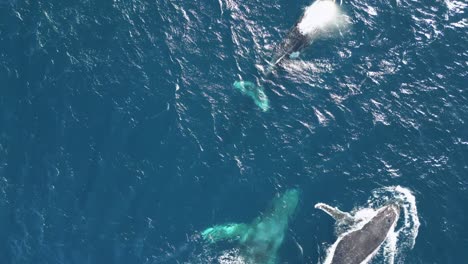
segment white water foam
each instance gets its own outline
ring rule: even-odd
[[[325,0],[317,0],[311,5],[306,8],[304,15],[302,19],[297,26],[302,35],[309,35],[315,33],[318,29],[323,29],[331,24],[336,18],[338,14],[338,8],[337,4],[333,1]]]
[[[189,264],[204,264],[208,263],[231,264],[246,264],[248,263],[241,255],[238,248],[229,249],[218,252],[210,246],[204,245],[202,249],[198,253],[193,254],[189,257],[189,261],[184,262],[182,263]]]
[[[420,225],[417,209],[415,197],[409,189],[399,186],[395,186],[393,187],[388,187],[376,190],[373,194],[377,201],[383,198],[390,196],[390,199],[394,200],[395,199],[399,201],[402,212],[401,213],[400,222],[402,219],[402,224],[393,232],[388,235],[387,242],[382,249],[387,263],[393,264],[396,260],[397,263],[404,263],[404,253],[414,248]]]
[[[326,257],[323,264],[330,264],[338,243],[345,235],[356,230],[360,229],[379,212],[372,208],[379,208],[389,202],[398,202],[401,209],[399,219],[389,232],[386,239],[381,246],[364,261],[361,263],[369,263],[376,254],[382,249],[385,263],[393,264],[394,263],[404,263],[404,253],[413,248],[415,244],[420,224],[417,210],[415,197],[409,189],[399,186],[392,186],[379,189],[373,191],[372,196],[368,201],[368,206],[364,208],[359,208],[352,213],[353,217],[358,220],[356,224],[338,238],[334,244],[328,248]]]
[[[229,251],[222,252],[224,253],[222,255],[218,257],[217,261],[221,264],[247,264],[247,263],[241,255],[240,255],[238,250],[236,249]]]

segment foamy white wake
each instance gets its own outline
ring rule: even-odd
[[[378,210],[373,208],[379,208],[389,202],[398,202],[401,208],[400,216],[396,226],[389,233],[386,240],[382,246],[367,259],[364,263],[372,262],[372,257],[376,254],[382,253],[384,262],[389,264],[398,263],[404,263],[404,253],[413,248],[415,244],[420,224],[417,210],[415,197],[409,189],[399,186],[392,186],[374,190],[371,197],[368,201],[367,207],[358,208],[351,213],[358,221],[354,226],[350,227],[348,231],[340,236],[337,241],[348,233],[361,228],[371,219],[377,214]],[[336,241],[327,251],[327,256],[322,264],[330,264],[337,245]]]
[[[405,263],[405,253],[412,249],[415,245],[419,230],[420,224],[416,203],[416,198],[409,189],[399,186],[392,186],[378,189],[373,192],[373,197],[368,201],[371,206],[380,204],[390,201],[396,200],[399,202],[401,209],[399,223],[394,231],[389,234],[383,248],[383,254],[385,258],[385,262],[390,264],[397,263]]]

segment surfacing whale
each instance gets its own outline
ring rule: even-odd
[[[365,262],[372,258],[386,239],[390,231],[393,230],[399,217],[400,207],[396,204],[389,204],[378,209],[375,215],[361,227],[347,232],[341,235],[333,245],[324,263],[337,264],[357,264]],[[358,220],[354,218],[348,213],[343,212],[338,209],[321,203],[315,205],[315,208],[322,210],[331,216],[337,221],[344,221],[351,226]]]
[[[278,259],[277,254],[279,249],[282,244],[289,221],[296,209],[299,201],[299,191],[295,189],[290,189],[283,194],[272,201],[271,208],[248,224],[246,223],[233,223],[222,225],[218,225],[204,230],[201,234],[203,239],[211,243],[215,243],[221,241],[230,241],[240,243],[239,252],[245,263],[266,264],[272,264],[277,263]]]
[[[337,16],[338,12],[338,8],[334,0],[316,0],[312,5],[308,6],[301,17],[290,30],[286,37],[284,39],[276,48],[273,56],[269,64],[269,68],[267,73],[271,72],[275,66],[281,62],[286,57],[294,58],[298,56],[301,51],[313,41],[324,28],[328,27]]]

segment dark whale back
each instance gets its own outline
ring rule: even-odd
[[[287,35],[281,43],[275,48],[273,57],[270,63],[271,67],[277,64],[284,58],[295,52],[300,51],[306,47],[310,42],[310,37],[302,34],[298,29],[297,24],[301,21],[299,20],[289,31]]]
[[[357,264],[361,263],[369,256],[383,243],[386,238],[388,233],[398,218],[398,210],[395,206],[391,205],[382,209],[367,223],[360,229],[346,234],[341,240],[336,247],[331,264]]]

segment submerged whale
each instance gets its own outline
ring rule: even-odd
[[[266,264],[272,264],[277,263],[278,259],[277,254],[279,249],[282,244],[289,221],[295,211],[299,201],[299,191],[295,189],[290,189],[280,196],[275,198],[272,202],[270,209],[255,219],[250,223],[233,223],[222,225],[218,225],[204,230],[201,234],[203,239],[211,243],[215,243],[221,241],[227,241],[236,242],[240,245],[239,250],[240,256],[245,263]]]
[[[287,57],[294,58],[298,56],[300,52],[314,40],[324,28],[328,27],[338,14],[338,8],[334,0],[316,0],[312,5],[308,6],[301,17],[290,30],[286,37],[284,39],[276,48],[273,56],[269,64],[269,69],[267,73],[272,71],[274,67]]]
[[[253,82],[247,81],[238,81],[234,82],[233,86],[243,94],[248,96],[252,98],[257,106],[264,112],[268,111],[269,107],[269,102],[268,98],[265,93],[263,88],[260,86],[256,86]]]
[[[365,262],[372,258],[386,239],[390,231],[393,230],[399,217],[400,207],[396,204],[389,204],[377,210],[376,214],[361,227],[340,235],[336,242],[332,246],[325,263],[338,264],[357,264]],[[346,213],[325,204],[319,203],[314,207],[322,210],[331,216],[336,220],[351,226],[358,220],[354,218],[348,213]]]

